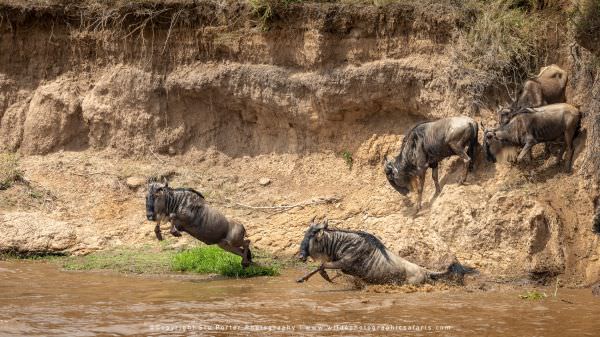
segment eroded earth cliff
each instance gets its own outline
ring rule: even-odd
[[[261,20],[255,9],[243,2],[201,1],[166,1],[108,7],[88,2],[27,5],[12,0],[0,4],[0,150],[18,153],[23,179],[0,193],[0,249],[5,251],[82,253],[122,245],[156,244],[152,225],[144,217],[145,178],[166,175],[174,186],[191,186],[203,192],[209,202],[246,226],[254,246],[285,257],[294,254],[310,218],[326,215],[335,226],[370,231],[407,258],[435,269],[453,256],[496,279],[530,278],[538,281],[558,276],[572,284],[589,284],[600,278],[598,238],[592,231],[593,199],[597,194],[598,124],[600,80],[594,41],[584,43],[568,28],[557,28],[546,63],[556,63],[570,72],[567,99],[585,112],[582,135],[578,138],[573,174],[566,173],[538,148],[534,162],[522,164],[488,163],[480,152],[466,186],[456,184],[463,167],[459,158],[442,162],[442,194],[432,201],[432,182],[427,178],[424,210],[416,215],[410,198],[402,197],[388,185],[381,165],[385,155],[397,155],[404,133],[414,122],[464,114],[490,125],[495,124],[494,108],[508,99],[502,85],[484,88],[485,100],[475,100],[470,79],[457,76],[453,45],[474,14],[448,4],[399,2],[380,7],[368,4],[290,3],[266,20]]]

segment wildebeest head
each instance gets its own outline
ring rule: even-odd
[[[512,107],[501,107],[497,112],[498,120],[500,125],[504,125],[508,124],[508,123],[514,114],[515,112],[515,107],[511,106]]]
[[[481,122],[482,127],[484,130],[483,135],[484,133],[484,138],[483,145],[487,160],[491,162],[496,162],[496,155],[500,152],[502,144],[500,140],[496,136],[496,129],[487,129]]]
[[[306,261],[310,255],[310,247],[313,240],[319,240],[323,234],[323,230],[327,229],[328,225],[328,220],[326,219],[319,223],[314,223],[314,217],[309,226],[309,227],[306,231],[303,239],[301,243],[300,248],[299,257],[302,262],[306,262]]]
[[[395,162],[386,158],[384,165],[384,170],[387,179],[392,186],[400,193],[405,196],[409,193],[410,177],[406,174],[401,173],[398,169]]]
[[[157,210],[164,209],[166,205],[165,204],[166,201],[164,197],[165,193],[168,188],[168,182],[165,181],[164,183],[154,182],[149,182],[148,187],[148,192],[146,198],[146,215],[148,220],[153,221],[157,221]]]

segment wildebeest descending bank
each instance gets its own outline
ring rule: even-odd
[[[517,115],[505,125],[502,125],[494,129],[484,129],[484,150],[489,161],[495,162],[497,155],[503,147],[510,146],[523,147],[516,161],[522,161],[527,154],[530,159],[532,156],[531,151],[534,144],[563,140],[564,144],[558,157],[561,161],[565,150],[567,154],[566,163],[566,169],[570,171],[572,164],[572,159],[574,151],[573,142],[580,128],[581,114],[577,108],[569,104],[563,103],[559,103],[531,109],[528,113],[522,113]]]
[[[461,184],[465,182],[469,171],[473,169],[475,151],[478,144],[478,124],[472,119],[465,116],[458,116],[417,124],[404,137],[399,155],[392,161],[386,159],[384,171],[389,182],[401,195],[407,195],[411,188],[418,191],[417,211],[420,209],[426,170],[432,167],[432,176],[435,186],[437,196],[441,191],[438,178],[438,163],[445,158],[455,155],[461,156],[465,163],[465,170],[460,182]]]
[[[568,75],[566,71],[554,64],[546,67],[542,67],[538,75],[525,81],[521,90],[516,100],[512,103],[510,107],[498,110],[498,116],[500,125],[505,125],[515,116],[520,113],[527,112],[526,108],[534,108],[544,106],[549,104],[564,103],[566,102],[565,92],[568,79]]]
[[[472,269],[465,267],[457,262],[452,263],[444,272],[433,272],[404,259],[387,249],[383,243],[374,236],[366,232],[335,229],[329,229],[327,220],[319,223],[311,221],[300,247],[300,259],[305,262],[309,256],[323,263],[318,268],[298,280],[298,282],[304,282],[318,272],[325,280],[332,282],[325,269],[335,269],[340,270],[344,273],[358,278],[365,282],[373,284],[418,284],[442,279],[453,280],[461,282],[465,274],[476,272]]]
[[[251,241],[246,239],[246,231],[243,225],[229,220],[219,212],[208,205],[200,193],[191,189],[172,189],[166,183],[150,182],[148,188],[148,194],[146,200],[147,216],[149,220],[159,220],[158,227],[163,219],[169,220],[172,224],[171,233],[177,236],[174,232],[183,231],[208,245],[216,244],[223,249],[242,257],[242,266],[247,267],[252,263],[252,256],[249,246]],[[161,239],[159,227],[157,237]]]

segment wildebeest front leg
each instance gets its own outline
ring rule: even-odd
[[[298,284],[306,281],[315,274],[318,273],[326,280],[329,282],[333,283],[332,279],[328,275],[325,270],[328,269],[341,269],[345,262],[340,260],[341,261],[331,262],[326,262],[320,265],[319,267],[303,276],[303,277],[297,280]]]
[[[182,236],[179,230],[180,226],[180,223],[178,219],[177,218],[175,213],[171,213],[169,216],[170,224],[171,222],[170,232],[173,236],[177,237],[181,237]]]
[[[532,139],[528,140],[527,140],[526,144],[517,158],[517,161],[520,162],[523,160],[526,155],[528,155],[531,160],[532,156],[532,153],[531,155],[532,147],[537,143]]]
[[[154,231],[156,236],[159,241],[162,241],[163,239],[161,232],[160,226],[161,222],[161,220],[158,220],[156,223]]]
[[[424,187],[425,177],[425,171],[424,171],[416,177],[416,188],[418,193],[417,198],[417,213],[419,212],[421,208],[422,196]]]
[[[302,283],[306,281],[315,274],[323,270],[322,265],[320,266],[314,270],[306,274],[302,277],[295,282]]]

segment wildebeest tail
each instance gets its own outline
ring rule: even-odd
[[[469,147],[467,153],[471,160],[469,164],[468,170],[473,171],[474,166],[476,149],[479,145],[478,140],[478,125],[475,123],[470,123],[470,127],[473,134],[473,136],[470,141]]]
[[[459,282],[457,283],[462,283],[464,275],[477,273],[476,269],[465,266],[457,262],[453,262],[452,264],[448,266],[447,270],[444,272],[436,272],[430,273],[431,280],[437,280],[444,279]]]

